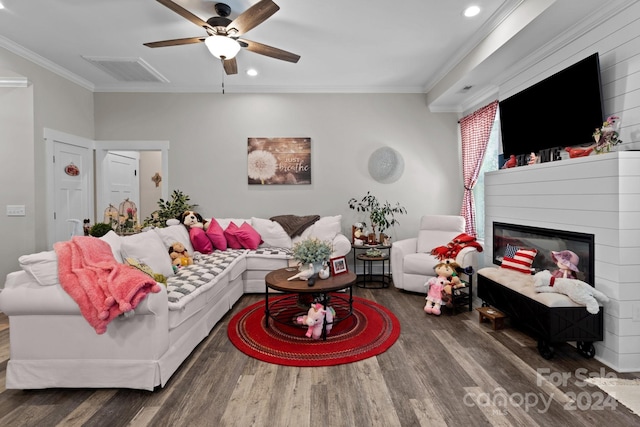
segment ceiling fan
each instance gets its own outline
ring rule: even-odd
[[[231,11],[229,6],[223,3],[216,3],[215,8],[217,15],[205,21],[171,0],[157,0],[157,1],[186,19],[202,28],[207,32],[208,36],[176,39],[146,43],[144,45],[152,48],[190,44],[204,42],[212,54],[222,60],[225,73],[229,75],[237,73],[237,64],[235,56],[242,47],[249,51],[277,59],[295,63],[299,60],[300,56],[280,49],[245,39],[238,38],[263,22],[280,9],[272,0],[261,0],[242,13],[233,21],[228,18]]]

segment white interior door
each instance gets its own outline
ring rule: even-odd
[[[91,149],[57,141],[55,141],[53,147],[54,153],[53,157],[54,183],[54,210],[53,219],[54,227],[53,242],[68,240],[72,236],[74,229],[77,225],[69,220],[82,220],[93,216],[91,206],[90,185],[90,179],[93,175],[93,169],[92,165],[93,153]]]
[[[135,152],[109,151],[107,154],[104,181],[107,185],[107,190],[109,203],[115,207],[118,208],[121,203],[127,199],[133,202],[139,210],[140,203],[139,186],[139,153]]]

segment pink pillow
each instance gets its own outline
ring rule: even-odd
[[[206,234],[212,244],[214,249],[222,250],[223,251],[227,249],[227,241],[225,237],[224,231],[217,221],[212,217],[207,229]]]
[[[242,249],[242,246],[238,240],[237,236],[239,228],[237,226],[234,222],[230,222],[226,230],[224,230],[224,235],[227,241],[228,247],[232,249]]]
[[[189,228],[189,234],[191,242],[195,251],[197,251],[203,254],[210,254],[213,250],[213,246],[210,239],[206,235],[205,231],[199,228]]]
[[[241,246],[246,249],[251,249],[256,250],[263,241],[260,235],[251,225],[245,222],[237,229],[236,237]]]

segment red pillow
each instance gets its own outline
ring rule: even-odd
[[[195,251],[197,251],[203,254],[210,254],[213,250],[213,246],[210,239],[206,235],[205,231],[199,228],[189,228],[189,234],[191,242]]]
[[[251,225],[245,222],[237,229],[236,237],[239,243],[243,248],[247,249],[251,249],[256,250],[263,241],[260,235]]]
[[[224,235],[227,241],[228,247],[232,249],[242,249],[242,246],[238,240],[237,236],[239,228],[237,226],[234,222],[230,222],[226,230],[224,230]]]
[[[510,269],[521,272],[521,273],[530,274],[532,273],[532,266],[534,259],[537,254],[537,250],[533,249],[518,249],[513,257],[504,257],[501,264],[502,268]]]
[[[206,233],[212,244],[214,249],[222,250],[223,251],[227,249],[227,241],[224,234],[224,231],[217,221],[212,217],[208,227]]]

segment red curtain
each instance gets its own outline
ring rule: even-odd
[[[472,191],[476,184],[478,176],[486,150],[498,105],[497,100],[490,104],[477,110],[471,114],[466,116],[459,121],[461,133],[463,178],[464,186],[464,193],[460,215],[464,216],[466,220],[466,228],[465,232],[470,235],[476,236],[476,229],[474,201]]]

